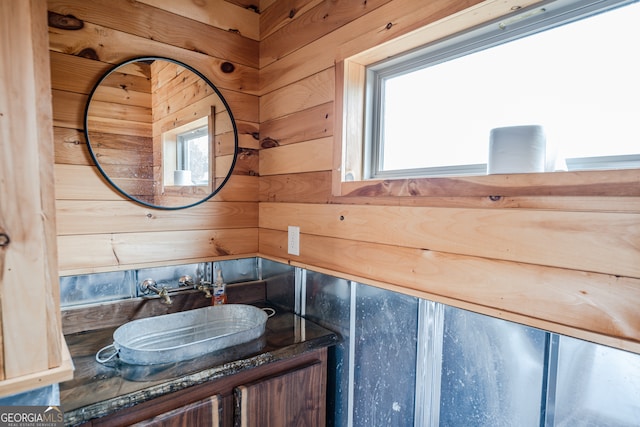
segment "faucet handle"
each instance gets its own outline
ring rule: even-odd
[[[139,288],[142,293],[146,295],[147,294],[154,289],[157,289],[157,283],[154,279],[150,278],[148,278],[139,284]]]
[[[191,286],[195,285],[191,276],[189,275],[183,275],[185,276],[181,276],[178,281],[179,282],[179,286]]]

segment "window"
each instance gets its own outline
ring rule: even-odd
[[[212,127],[210,118],[206,116],[193,121],[176,127],[162,133],[162,141],[163,145],[162,158],[164,187],[170,187],[175,186],[179,187],[190,186],[207,186],[211,184],[211,180],[213,168],[212,153],[210,148]]]
[[[191,179],[195,185],[204,185],[208,184],[209,172],[209,141],[208,126],[204,126],[177,135],[177,170],[191,171]]]
[[[366,68],[365,119],[362,178],[379,178],[446,175],[486,175],[491,129],[519,125],[542,125],[546,142],[544,171],[631,168],[640,168],[640,127],[636,124],[640,111],[640,3],[619,0],[603,1],[559,0],[524,10],[479,27],[371,65]]]

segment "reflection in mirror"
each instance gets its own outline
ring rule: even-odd
[[[229,178],[237,157],[238,141],[236,125],[227,103],[218,90],[203,75],[186,65],[170,59],[155,57],[145,57],[128,61],[112,69],[99,81],[89,97],[85,114],[85,133],[89,150],[100,172],[122,194],[146,206],[170,209],[184,208],[203,202],[216,194]]]

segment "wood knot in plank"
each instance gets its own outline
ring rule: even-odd
[[[222,246],[217,243],[213,237],[211,241],[215,248],[216,255],[223,256],[231,255],[231,252]]]
[[[49,11],[48,14],[48,25],[55,28],[67,30],[79,30],[83,28],[84,22],[72,15],[64,15]]]
[[[262,148],[271,148],[276,147],[280,145],[278,141],[268,137],[262,140],[260,145],[261,145]]]
[[[254,140],[258,140],[260,139],[259,132],[252,132],[251,135],[252,136]]]
[[[225,73],[231,73],[235,70],[235,66],[230,62],[223,62],[220,67],[222,72]]]
[[[390,30],[392,28],[393,24],[394,23],[389,22],[389,24],[388,22],[385,28],[388,30]]]
[[[409,180],[407,183],[407,190],[410,196],[419,196],[421,195],[419,187],[417,183],[413,180]]]
[[[289,19],[291,19],[296,15],[297,11],[294,7],[293,9],[290,10],[289,15]]]
[[[258,150],[254,149],[240,147],[238,150],[238,157],[244,159],[248,158],[252,156],[257,156],[258,154]]]
[[[93,60],[98,60],[100,59],[96,51],[92,48],[85,48],[78,53],[77,56]]]

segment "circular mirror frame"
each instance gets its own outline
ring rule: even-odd
[[[130,59],[114,66],[103,75],[95,84],[90,93],[85,107],[84,116],[84,132],[86,144],[91,157],[99,172],[110,185],[123,196],[137,203],[150,208],[166,210],[176,210],[183,209],[195,206],[207,201],[216,195],[226,184],[229,180],[234,169],[237,159],[239,150],[237,126],[234,117],[228,104],[218,88],[206,77],[202,73],[190,66],[180,61],[173,59],[160,56],[144,56]],[[192,72],[206,83],[215,92],[222,102],[225,107],[231,121],[234,137],[233,158],[228,172],[219,185],[214,187],[212,192],[203,198],[195,202],[189,204],[176,206],[165,206],[152,204],[139,199],[129,194],[118,186],[109,176],[100,164],[96,155],[91,145],[88,126],[89,108],[94,95],[102,82],[121,67],[135,62],[150,61],[156,60],[161,60],[170,62],[183,67]],[[213,177],[213,185],[215,185],[215,177]]]

